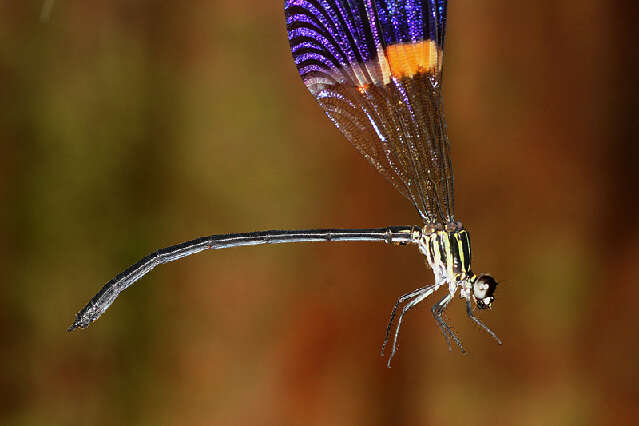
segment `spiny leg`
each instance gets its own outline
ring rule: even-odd
[[[418,304],[429,295],[432,291],[420,294],[411,300],[404,306],[400,315],[399,315],[394,335],[391,353],[387,363],[387,367],[390,368],[392,359],[396,353],[397,347],[397,342],[401,324],[403,320],[403,316],[411,309]]]
[[[431,311],[443,334],[448,344],[450,350],[452,351],[452,347],[450,343],[450,338],[454,339],[453,340],[460,349],[463,354],[465,351],[460,340],[445,322],[442,317],[442,313],[446,308],[448,304],[452,299],[453,296],[449,293],[432,307]]]
[[[388,342],[393,321],[396,315],[399,305],[405,301],[410,299],[428,290],[429,288],[435,286],[428,286],[414,290],[399,297],[396,303],[393,308],[388,322],[385,336],[381,350],[380,355],[384,356],[385,347]]]
[[[472,311],[471,303],[470,298],[466,299],[467,314],[471,320],[473,320],[476,324],[482,328],[496,340],[499,345],[503,344],[502,343],[498,336],[480,320],[476,317],[474,315]]]
[[[399,298],[392,311],[382,349],[381,354],[383,357],[385,347],[388,341],[390,331],[394,317],[399,306],[403,301],[410,300],[402,309],[402,311],[398,319],[393,341],[392,350],[387,365],[390,369],[390,363],[396,352],[397,342],[399,332],[404,314],[430,295],[437,288],[434,284],[430,286],[427,286],[406,294]]]

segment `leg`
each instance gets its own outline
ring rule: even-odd
[[[466,300],[467,314],[471,320],[473,320],[476,324],[482,328],[496,340],[498,344],[502,344],[501,340],[499,339],[497,335],[482,322],[476,317],[474,315],[472,311],[471,302],[469,296]]]
[[[398,299],[393,309],[390,317],[381,351],[381,355],[384,356],[385,347],[389,340],[391,327],[399,305],[409,299],[409,301],[403,308],[398,320],[394,336],[392,351],[387,364],[390,369],[391,360],[396,352],[396,348],[399,331],[404,314],[434,292],[437,287],[435,285],[431,285],[413,291],[403,295]]]
[[[450,338],[454,339],[453,340],[460,349],[463,354],[465,351],[460,340],[445,322],[442,317],[442,314],[451,300],[453,296],[449,293],[441,300],[432,307],[431,311],[443,334],[448,344],[449,350],[453,351],[450,342]]]
[[[380,355],[384,356],[385,347],[388,342],[393,321],[395,317],[399,305],[407,300],[411,299],[425,291],[431,286],[420,288],[413,291],[405,294],[399,297],[397,301],[392,310],[388,323],[385,336],[382,347]]]

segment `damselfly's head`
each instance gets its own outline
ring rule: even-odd
[[[493,277],[487,274],[480,274],[477,278],[473,283],[473,295],[475,299],[478,309],[486,309],[490,308],[494,300],[494,292],[498,283],[494,279]]]

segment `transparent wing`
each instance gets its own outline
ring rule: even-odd
[[[304,83],[333,122],[362,155],[406,197],[414,204],[424,221],[428,223],[446,223],[454,219],[453,180],[446,126],[441,103],[441,79],[446,20],[446,1],[396,0],[285,0],[285,10],[289,39],[294,59]]]

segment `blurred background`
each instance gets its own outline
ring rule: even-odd
[[[209,252],[157,269],[130,289],[90,329],[66,334],[75,313],[114,275],[155,249],[204,235],[255,230],[419,224],[417,213],[338,133],[305,89],[290,58],[281,0],[159,2],[123,0],[0,2],[0,366],[0,425],[208,425],[219,424],[392,425],[617,425],[634,423],[639,395],[636,261],[639,257],[637,138],[637,36],[630,1],[562,0],[544,3],[501,0],[450,1],[444,97],[456,177],[457,215],[472,232],[474,271],[492,273],[500,282],[494,309],[481,315],[505,343],[500,347],[466,318],[462,303],[452,303],[447,316],[471,353],[450,353],[425,303],[409,313],[402,330],[400,350],[390,370],[378,354],[390,310],[399,295],[433,281],[417,249],[370,243],[285,245]]]

